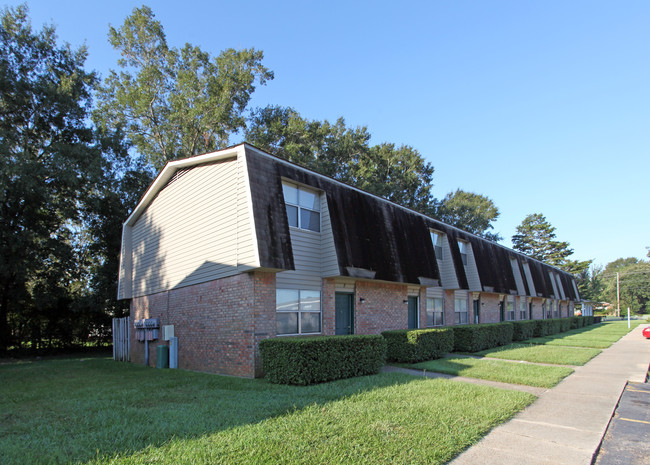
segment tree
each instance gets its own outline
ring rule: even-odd
[[[616,282],[617,272],[619,279],[619,287],[620,307],[622,312],[629,307],[633,313],[648,313],[650,310],[650,262],[630,257],[628,258],[620,258],[612,262],[608,263],[602,275],[604,286],[601,294],[600,299],[606,301],[615,306],[617,301]]]
[[[386,143],[370,146],[370,135],[366,127],[349,128],[341,117],[334,124],[327,121],[307,120],[290,108],[271,106],[255,111],[245,134],[247,141],[275,155],[332,177],[423,213],[431,213],[434,202],[431,192],[431,184],[434,168],[412,147]]]
[[[556,240],[555,228],[546,219],[542,214],[529,214],[516,229],[516,234],[512,236],[513,248],[531,257],[557,267],[573,274],[579,274],[587,270],[593,260],[583,261],[570,260],[567,258],[573,254],[573,249],[569,248],[569,242],[559,241]]]
[[[158,171],[168,161],[211,151],[227,146],[231,134],[245,127],[244,112],[257,83],[262,84],[273,77],[273,73],[262,65],[263,53],[254,49],[235,50],[227,49],[215,57],[188,43],[180,50],[168,46],[163,28],[149,7],[135,8],[119,29],[110,27],[109,41],[123,56],[118,62],[121,72],[111,71],[99,93],[99,102],[93,117],[96,123],[106,128],[122,128],[132,146]]]
[[[86,49],[72,50],[69,45],[57,46],[54,28],[45,26],[40,32],[34,32],[28,19],[26,6],[5,8],[0,19],[0,163],[0,352],[7,349],[12,333],[32,326],[32,338],[38,341],[41,330],[49,325],[51,333],[61,330],[70,308],[67,304],[83,288],[79,284],[82,273],[77,266],[76,234],[75,225],[80,223],[78,207],[100,174],[103,161],[101,144],[87,122],[92,90],[96,80],[95,74],[83,70],[86,54]]]
[[[490,240],[497,242],[503,239],[497,232],[496,234],[489,231],[494,228],[492,223],[499,217],[499,210],[489,198],[483,195],[472,193],[459,189],[446,195],[438,206],[436,215],[441,221]]]

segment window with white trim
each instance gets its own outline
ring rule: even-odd
[[[467,258],[468,250],[468,245],[466,242],[458,240],[458,246],[460,251],[461,259],[463,265],[467,266],[468,262],[468,256]]]
[[[519,303],[520,319],[523,320],[527,319],[527,302],[525,297],[520,297],[519,299]]]
[[[427,298],[427,306],[426,310],[427,314],[427,326],[440,326],[444,325],[444,317],[443,298]]]
[[[282,185],[289,226],[312,231],[320,232],[320,197],[318,193],[300,186],[284,182]]]
[[[553,301],[550,299],[549,298],[546,302],[546,319],[550,319],[553,318]]]
[[[510,296],[507,298],[506,305],[506,319],[507,321],[511,321],[515,320],[515,306],[514,297]]]
[[[467,297],[463,297],[457,296],[455,299],[455,324],[468,324],[468,301]]]
[[[437,260],[443,260],[443,256],[442,245],[443,236],[440,232],[431,230],[430,233],[431,238],[434,249],[435,256]]]
[[[276,335],[287,335],[312,334],[321,332],[321,299],[320,291],[304,290],[276,289]]]

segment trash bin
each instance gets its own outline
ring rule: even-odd
[[[161,368],[169,368],[169,347],[166,345],[157,345],[157,360],[156,367],[160,369]]]

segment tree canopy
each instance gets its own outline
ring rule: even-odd
[[[245,111],[257,83],[263,84],[274,76],[262,63],[263,53],[254,49],[224,50],[215,59],[198,47],[187,43],[180,49],[169,46],[162,26],[148,6],[134,9],[119,28],[110,27],[109,40],[113,47],[120,52],[122,57],[118,62],[121,72],[112,70],[99,91],[97,108],[94,114],[95,123],[107,128],[121,128],[130,144],[158,171],[168,161],[208,152],[227,146],[231,134],[245,127]]]
[[[307,120],[290,108],[272,106],[256,110],[244,136],[251,143],[277,156],[314,170],[424,213],[432,213],[435,202],[431,190],[434,169],[417,150],[409,146],[387,143],[371,146],[369,133],[366,127],[349,128],[341,117],[334,124],[327,121]]]
[[[542,214],[529,214],[516,229],[516,234],[512,236],[513,248],[531,257],[557,267],[578,276],[583,275],[588,269],[593,260],[582,261],[572,260],[568,258],[574,253],[568,242],[556,240],[555,228],[546,219]],[[578,280],[579,291],[584,283]]]
[[[495,204],[486,196],[457,189],[457,190],[446,195],[437,208],[437,216],[441,221],[490,240],[497,242],[503,239],[498,233],[489,232],[494,228],[492,223],[498,219],[500,213]]]
[[[15,331],[26,332],[29,327],[34,338],[38,338],[42,328],[48,325],[50,333],[57,333],[56,327],[66,323],[66,315],[70,314],[71,295],[82,291],[78,252],[76,231],[81,221],[78,206],[86,200],[89,192],[99,184],[105,161],[103,155],[109,144],[104,140],[100,140],[87,123],[96,76],[84,70],[86,51],[83,47],[77,50],[57,44],[54,28],[45,26],[41,31],[33,31],[24,6],[4,9],[0,22],[0,159],[0,351],[6,349],[10,341],[9,319]]]

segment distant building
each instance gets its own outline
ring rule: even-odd
[[[573,304],[580,299],[573,275],[381,198],[263,152],[245,143],[217,152],[168,163],[124,224],[118,298],[131,300],[131,316],[135,319],[159,317],[162,325],[174,325],[179,342],[179,368],[250,377],[262,374],[257,348],[261,339],[285,335],[377,334],[383,330],[573,316]],[[132,329],[132,361],[144,361],[144,344],[138,344]],[[153,344],[149,356],[155,360]]]

